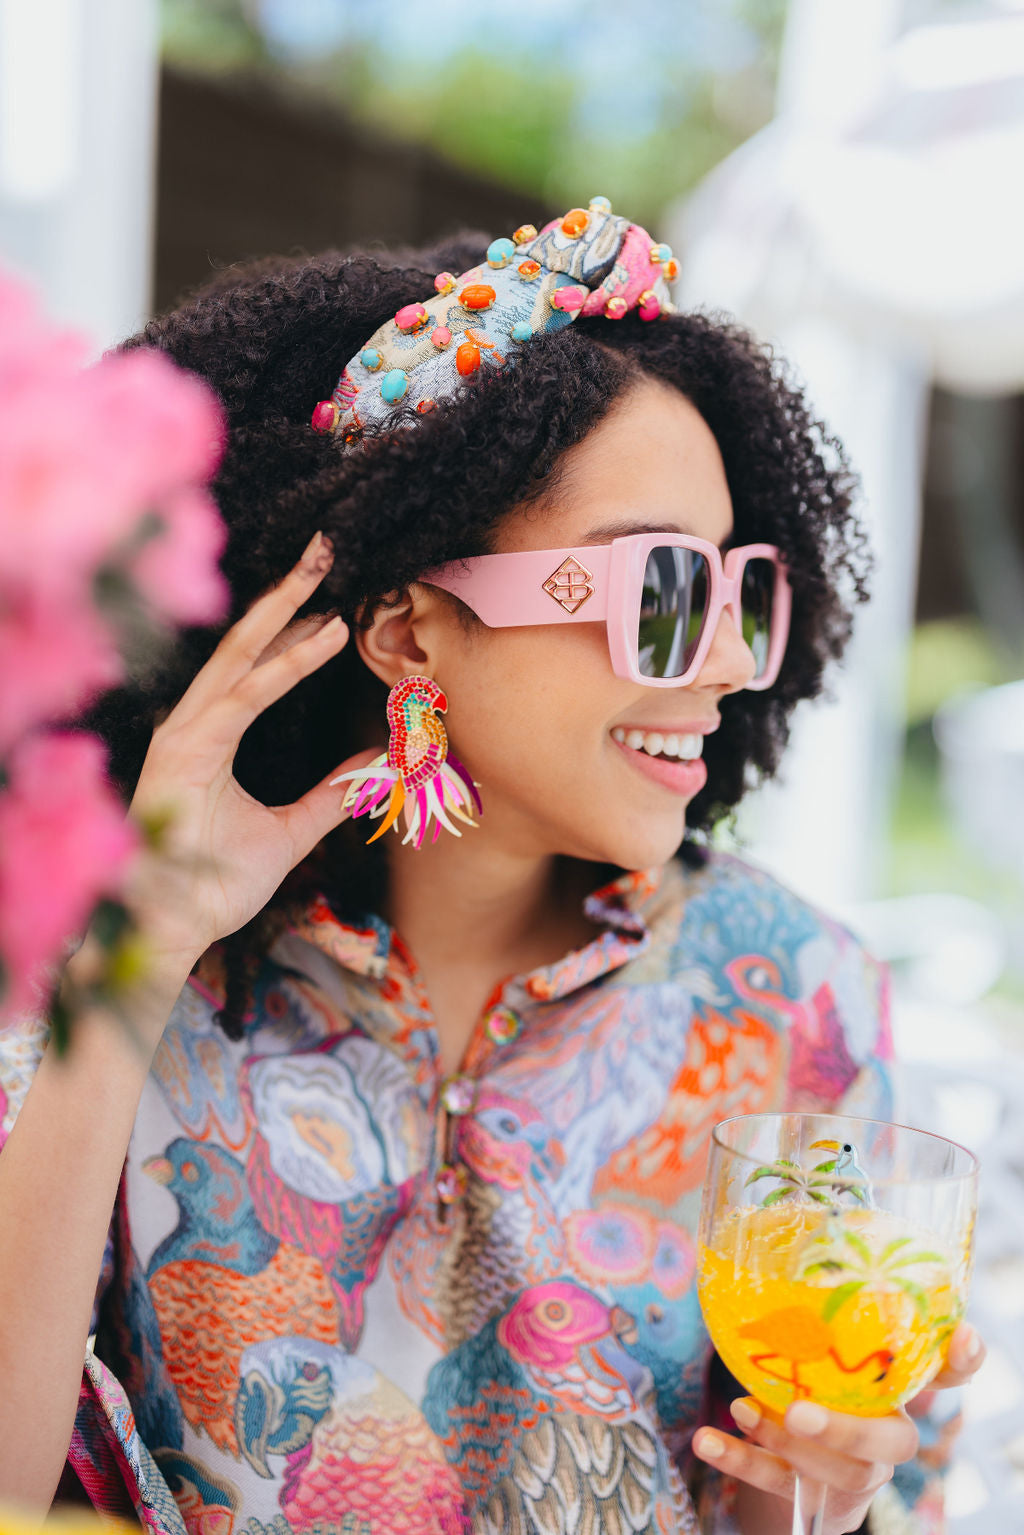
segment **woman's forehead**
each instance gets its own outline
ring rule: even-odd
[[[507,518],[495,546],[506,551],[536,547],[540,527],[546,537],[570,547],[606,541],[632,533],[661,531],[692,534],[716,544],[726,543],[733,530],[732,504],[722,458],[714,435],[692,403],[672,387],[647,380],[632,388],[580,443],[565,452],[553,477],[552,489],[533,502],[525,513]]]

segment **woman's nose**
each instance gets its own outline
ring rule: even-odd
[[[743,638],[729,609],[723,607],[708,653],[693,686],[718,687],[727,692],[740,691],[753,680],[757,671],[757,663],[751,649]]]

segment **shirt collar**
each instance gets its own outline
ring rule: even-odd
[[[318,894],[308,904],[301,918],[290,926],[289,932],[309,943],[329,956],[346,970],[376,978],[383,978],[387,973],[392,945],[392,931],[382,920],[368,915],[356,923],[347,923],[339,919],[324,896]]]
[[[674,859],[669,865],[623,874],[586,897],[583,910],[589,919],[604,930],[590,942],[553,963],[516,978],[515,984],[530,1001],[550,1001],[562,998],[643,954],[651,943],[652,927],[660,924],[669,910],[677,917],[682,907],[683,870]],[[385,979],[394,964],[400,963],[390,927],[375,915],[353,922],[341,921],[322,894],[310,900],[302,916],[288,931],[314,946],[349,971],[377,979]]]

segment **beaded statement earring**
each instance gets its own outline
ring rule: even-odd
[[[433,680],[422,676],[409,676],[398,683],[389,693],[387,708],[390,736],[387,752],[364,767],[339,776],[331,784],[349,782],[343,805],[356,818],[367,815],[374,819],[384,816],[384,822],[368,840],[372,844],[392,826],[397,833],[399,817],[404,809],[407,829],[403,841],[421,849],[433,821],[432,843],[437,841],[442,827],[457,836],[462,834],[451,818],[473,827],[477,825],[469,812],[483,813],[477,787],[463,765],[449,750],[447,734],[438,712],[447,711],[447,697]]]

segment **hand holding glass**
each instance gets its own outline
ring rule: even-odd
[[[791,1403],[805,1399],[842,1413],[883,1416],[908,1401],[937,1373],[967,1301],[976,1201],[977,1164],[971,1153],[941,1137],[884,1122],[815,1114],[764,1114],[729,1119],[715,1128],[703,1196],[698,1279],[701,1304],[712,1341],[729,1371],[779,1419]],[[794,1535],[817,1535],[823,1498],[798,1487],[794,1511]]]

